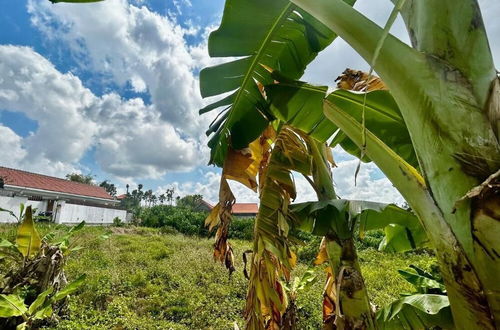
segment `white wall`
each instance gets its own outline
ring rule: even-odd
[[[20,208],[20,204],[23,203],[26,207],[31,205],[33,209],[37,208],[36,215],[39,212],[45,211],[47,203],[47,201],[31,201],[26,197],[14,197],[0,196],[0,208],[6,209],[11,211],[17,216],[19,216]],[[13,216],[6,212],[0,212],[0,222],[18,222]]]
[[[22,203],[26,204],[28,200],[26,197],[12,197],[0,196],[0,208],[5,209],[11,211],[17,216],[19,216],[20,208],[20,204]],[[6,212],[0,212],[0,222],[6,223],[7,222],[17,222],[16,218],[13,217],[13,216]]]
[[[72,204],[65,203],[61,208],[61,210],[58,216],[60,223],[64,223],[73,224],[83,221],[90,224],[109,224],[113,223],[113,219],[116,217],[120,218],[122,221],[126,221],[126,210],[121,210],[113,209],[96,207]]]

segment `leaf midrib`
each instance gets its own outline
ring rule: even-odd
[[[403,119],[401,117],[397,117],[385,111],[380,107],[376,108],[371,105],[367,103],[365,105],[365,109],[369,109],[376,113],[382,114],[390,119],[399,123],[404,123]],[[335,94],[333,93],[329,95],[331,95],[347,101],[358,105],[363,106],[363,103],[356,100],[357,99],[347,97],[340,94]]]
[[[253,71],[260,59],[263,54],[263,51],[267,46],[272,37],[277,29],[279,28],[280,24],[284,18],[288,17],[288,13],[290,9],[296,7],[290,1],[285,7],[274,23],[268,34],[267,34],[258,50],[255,54],[243,81],[232,104],[231,109],[232,110],[239,101],[242,95],[246,85],[251,77]],[[234,111],[231,111],[230,112],[229,117],[224,125],[232,119]]]

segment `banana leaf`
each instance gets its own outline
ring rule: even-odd
[[[200,114],[225,106],[226,108],[221,120],[215,121],[207,131],[208,135],[214,133],[208,145],[212,149],[210,163],[222,166],[229,143],[233,149],[242,149],[259,136],[273,117],[268,110],[268,103],[262,95],[261,87],[274,82],[270,71],[275,70],[285,71],[288,78],[297,79],[302,75],[307,65],[315,58],[317,54],[332,42],[336,36],[322,24],[297,6],[286,0],[269,1],[265,0],[227,0],[220,28],[210,34],[208,44],[209,54],[214,57],[228,57],[232,61],[215,66],[206,68],[200,71],[200,93],[204,97],[232,93],[202,109]],[[356,0],[345,0],[350,6]]]

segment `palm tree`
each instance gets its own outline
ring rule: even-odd
[[[158,199],[159,199],[159,201],[163,206],[164,201],[165,203],[166,198],[165,194],[161,194]]]

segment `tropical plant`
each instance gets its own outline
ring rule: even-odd
[[[0,294],[0,318],[16,318],[21,317],[23,322],[16,326],[16,330],[31,329],[35,322],[44,320],[50,318],[54,314],[53,306],[77,290],[85,281],[85,275],[82,275],[76,280],[68,284],[62,289],[55,293],[54,292],[54,287],[51,287],[45,291],[39,294],[33,302],[29,306],[25,304],[25,298],[17,294]]]
[[[199,208],[203,201],[203,196],[199,194],[194,194],[196,195],[187,195],[181,198],[176,201],[176,205],[179,207],[184,207],[189,208],[193,210],[197,210]]]
[[[284,86],[275,87],[274,105],[286,122],[301,129],[320,141],[324,141],[340,128],[335,141],[365,159],[374,161],[406,199],[426,230],[438,256],[455,323],[459,327],[492,329],[498,326],[500,315],[500,284],[496,279],[500,265],[494,251],[498,251],[499,215],[500,196],[498,190],[500,160],[499,129],[500,84],[496,73],[477,1],[467,0],[459,4],[450,0],[434,3],[398,0],[386,28],[381,28],[351,7],[352,3],[339,0],[295,0],[291,1],[308,12],[297,9],[304,21],[311,19],[317,26],[317,19],[348,42],[370,64],[388,86],[391,92],[374,92],[364,95],[340,91],[318,98],[313,94],[321,94],[321,90],[305,84],[293,84],[288,81],[297,77],[297,71],[289,68],[281,57],[299,59],[298,50],[307,53],[307,43],[286,48],[283,52],[270,54],[272,46],[261,41],[272,39],[283,25],[279,13],[293,5],[287,2],[273,2],[275,12],[257,1],[252,2],[228,0],[220,32],[216,31],[209,40],[210,55],[249,56],[200,74],[202,95],[214,95],[207,86],[230,90],[248,83],[256,86],[273,84],[273,70],[280,70]],[[275,115],[259,95],[249,100],[246,110],[237,110],[232,102],[240,92],[209,107],[233,104],[208,131],[216,133],[211,141],[213,163],[220,164],[228,144],[241,149],[265,127],[262,118],[274,119]],[[399,11],[410,34],[412,45],[408,46],[389,33],[390,25]],[[269,73],[253,73],[246,80],[244,61],[256,64],[252,68],[270,68]],[[238,31],[238,38],[250,27],[260,32],[236,41],[228,31]],[[250,122],[248,113],[254,114],[253,125],[239,126]],[[269,54],[270,60],[257,58],[259,54]],[[244,95],[258,95],[243,87]],[[301,32],[301,36],[310,41],[310,34]],[[277,40],[276,45],[291,44]],[[269,87],[264,95],[273,94]],[[245,17],[251,13],[251,24]],[[245,6],[245,10],[237,10],[239,6]]]
[[[442,279],[419,268],[411,264],[408,270],[399,270],[400,275],[413,285],[416,291],[412,293],[402,294],[402,297],[384,307],[377,312],[377,324],[380,329],[400,329],[404,328],[415,329],[426,329],[434,327],[438,327],[441,329],[451,329],[455,328],[451,314],[451,310]]]
[[[31,328],[34,322],[44,320],[62,314],[66,303],[64,298],[78,288],[84,280],[84,275],[68,285],[63,268],[68,254],[80,248],[69,241],[72,236],[84,226],[84,222],[72,228],[64,235],[57,239],[50,233],[41,238],[34,224],[31,206],[27,206],[24,218],[17,231],[17,236],[14,243],[4,239],[0,239],[0,258],[9,260],[12,266],[9,272],[3,276],[0,288],[0,319],[0,327],[7,328],[11,326],[16,326],[20,329]]]
[[[116,196],[117,192],[116,186],[114,184],[109,182],[108,180],[103,180],[99,185],[99,186],[104,188],[111,196]]]
[[[8,213],[13,217],[15,218],[18,223],[21,222],[24,217],[25,206],[24,203],[20,203],[19,212],[19,216],[16,215],[13,211],[6,209],[0,208],[0,212],[4,212]]]

